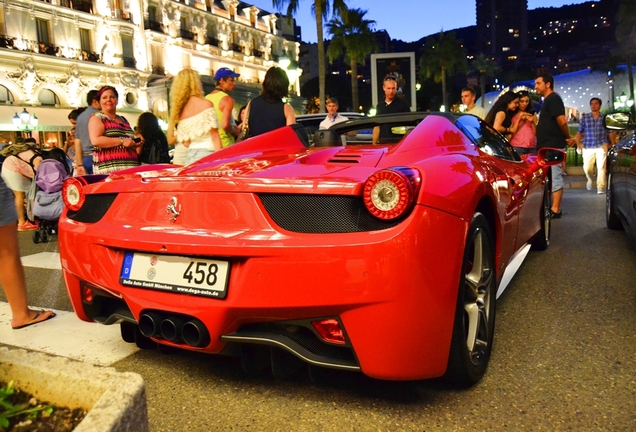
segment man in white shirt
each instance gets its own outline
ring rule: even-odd
[[[326,100],[326,108],[328,113],[325,119],[319,124],[319,129],[328,129],[332,126],[339,123],[349,120],[347,117],[341,115],[337,112],[339,107],[338,102],[336,98],[331,97]]]
[[[478,117],[483,120],[486,116],[486,113],[485,109],[475,104],[476,96],[474,89],[467,87],[462,90],[461,95],[461,101],[466,107],[465,113],[474,115]]]

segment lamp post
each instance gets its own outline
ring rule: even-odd
[[[615,112],[616,111],[624,111],[626,107],[629,111],[631,108],[634,104],[634,102],[632,99],[628,99],[628,96],[623,92],[622,91],[621,95],[615,98],[613,103]]]
[[[298,68],[298,64],[293,60],[285,53],[279,58],[278,63],[281,68],[285,70],[290,83],[290,87],[295,89],[296,82],[298,78],[302,72],[302,70]]]
[[[17,129],[24,132],[29,133],[37,128],[38,124],[38,120],[35,114],[30,114],[25,107],[20,114],[16,113],[12,119],[14,124]]]

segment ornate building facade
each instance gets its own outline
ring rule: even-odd
[[[20,127],[14,125],[11,119],[25,109],[39,118],[36,137],[41,142],[60,142],[64,138],[59,132],[69,130],[70,126],[67,116],[71,109],[85,105],[87,91],[106,85],[116,86],[120,95],[118,110],[134,125],[140,112],[150,110],[165,120],[169,110],[168,92],[171,77],[187,66],[201,73],[206,92],[211,90],[212,82],[209,77],[220,67],[229,67],[241,74],[235,97],[238,106],[260,92],[260,84],[268,68],[275,65],[284,57],[298,61],[299,43],[283,37],[276,15],[236,0],[46,0],[23,0],[19,1],[0,0],[0,98],[0,141],[10,141]],[[298,70],[292,70],[290,75],[295,95],[299,93]],[[303,109],[300,98],[292,97],[292,105],[299,111]]]

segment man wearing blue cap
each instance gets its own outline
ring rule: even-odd
[[[241,75],[226,67],[222,67],[217,70],[214,77],[216,84],[216,89],[206,96],[206,99],[210,100],[213,104],[221,126],[218,130],[223,148],[235,143],[235,138],[240,132],[236,126],[232,114],[234,106],[234,100],[228,93],[232,92],[236,85],[235,79]]]

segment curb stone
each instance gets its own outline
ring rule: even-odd
[[[0,346],[0,380],[9,381],[13,379],[15,386],[39,399],[58,405],[74,408],[82,408],[88,411],[87,415],[73,431],[77,432],[149,432],[145,386],[142,377],[136,373],[126,372],[117,372],[114,368],[97,366],[57,356]]]

